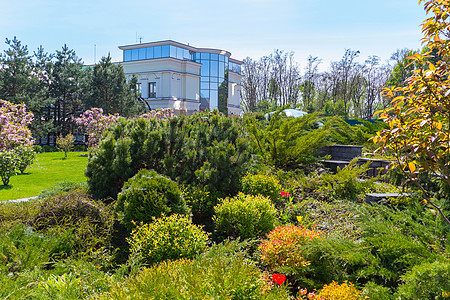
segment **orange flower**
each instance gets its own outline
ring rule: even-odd
[[[309,294],[308,292],[307,298],[310,299],[314,299],[315,297],[315,293],[314,292],[310,292]]]
[[[307,293],[307,289],[300,289],[301,296],[302,295],[306,295]]]

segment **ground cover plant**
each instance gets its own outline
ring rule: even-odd
[[[88,160],[86,152],[67,152],[68,157],[64,159],[64,154],[56,152],[50,152],[48,153],[37,153],[34,164],[28,167],[24,173],[11,177],[9,186],[0,186],[0,201],[16,199],[35,196],[39,195],[44,189],[47,189],[59,182],[65,181],[70,182],[86,182],[87,178],[83,175]]]

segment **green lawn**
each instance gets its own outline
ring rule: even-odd
[[[43,190],[55,185],[56,183],[65,181],[72,182],[86,182],[87,178],[83,175],[88,160],[87,156],[87,152],[72,152],[68,153],[68,157],[64,159],[64,152],[51,152],[49,153],[37,153],[34,164],[27,168],[24,173],[12,177],[8,186],[4,186],[0,185],[0,201],[36,196]]]

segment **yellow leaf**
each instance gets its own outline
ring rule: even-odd
[[[416,169],[416,167],[414,163],[413,162],[409,162],[408,165],[409,170],[412,172],[414,172]]]
[[[436,123],[436,127],[439,131],[440,130],[442,129],[442,124],[440,121]]]

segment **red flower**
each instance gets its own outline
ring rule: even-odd
[[[286,280],[286,276],[282,274],[280,274],[274,273],[276,274],[272,274],[272,280],[278,284],[278,285],[282,285],[285,281]]]
[[[290,193],[288,192],[282,191],[281,190],[280,195],[286,197],[290,197]]]

